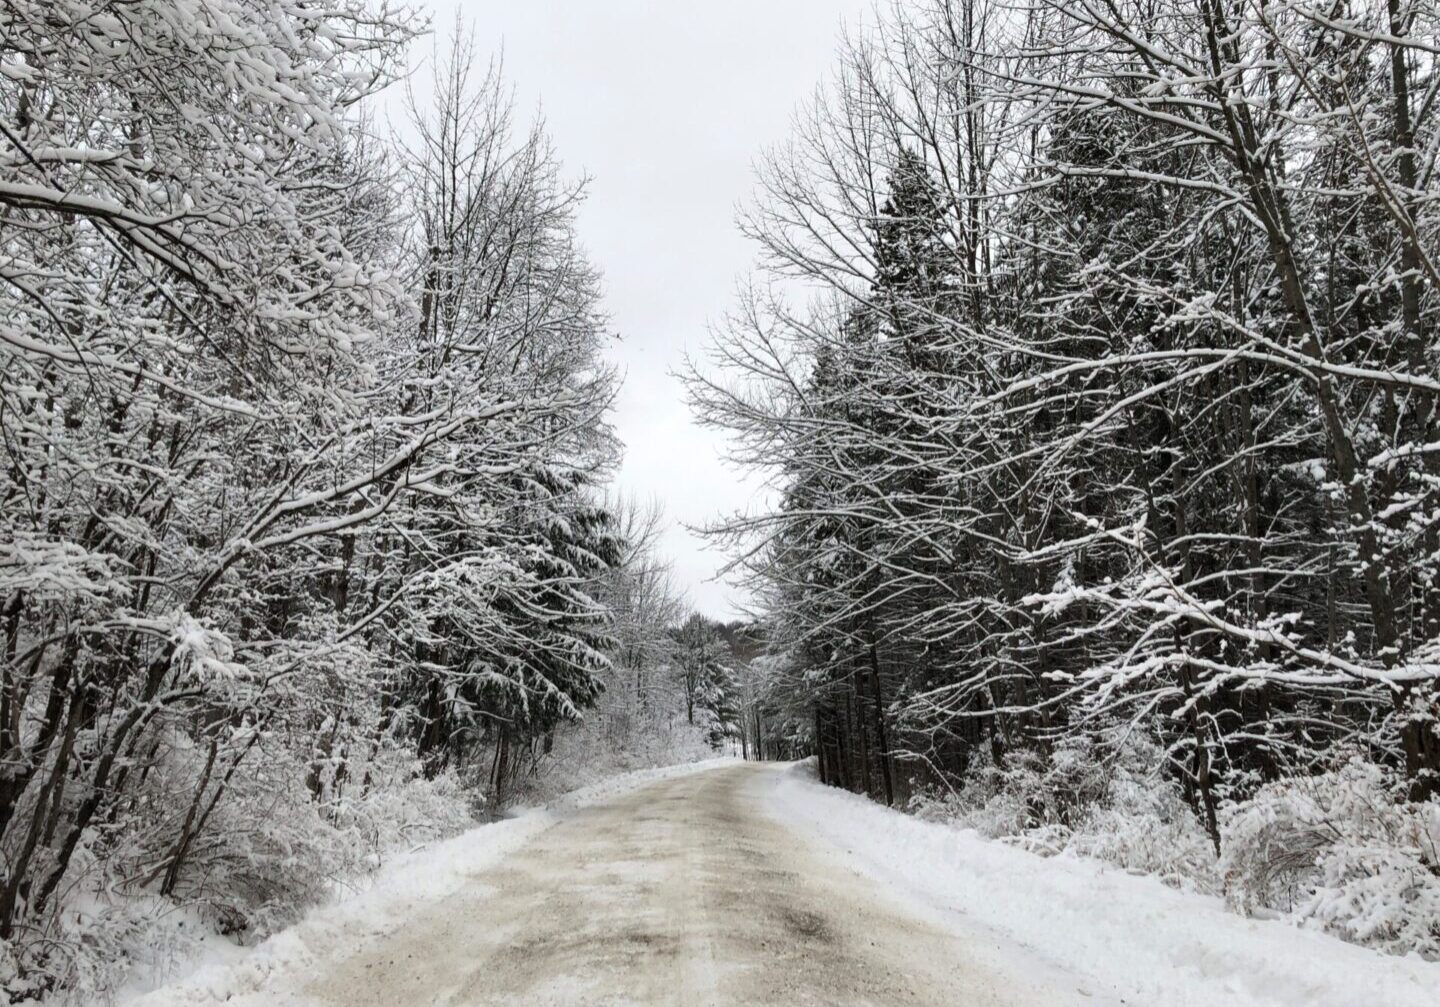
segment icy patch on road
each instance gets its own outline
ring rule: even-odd
[[[1147,1007],[1335,1007],[1385,1003],[1386,1007],[1433,1007],[1440,1002],[1440,964],[1388,956],[1282,922],[1248,919],[1231,914],[1217,898],[1173,890],[1151,877],[1136,877],[1097,861],[1070,856],[1044,858],[944,824],[925,822],[817,782],[807,763],[777,774],[768,796],[775,814],[821,840],[852,868],[883,883],[889,892],[963,931],[976,928],[1096,986],[1098,990]]]
[[[196,1007],[215,1004],[302,1005],[309,1001],[293,990],[283,988],[288,978],[301,979],[321,962],[344,955],[404,924],[408,917],[464,888],[474,875],[499,863],[505,856],[562,819],[567,813],[607,801],[653,783],[734,764],[739,760],[724,758],[623,774],[564,795],[545,807],[513,809],[511,818],[475,827],[453,838],[419,848],[396,858],[359,882],[363,889],[312,909],[301,922],[266,939],[251,950],[212,941],[203,960],[190,962],[186,978],[146,993],[133,986],[117,995],[119,1002],[131,1007]]]

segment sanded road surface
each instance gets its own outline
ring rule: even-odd
[[[992,973],[963,937],[913,914],[879,888],[765,812],[763,790],[775,768],[739,765],[667,780],[566,818],[449,898],[426,909],[368,948],[327,966],[304,989],[310,998],[339,1007],[468,1005],[913,1005],[917,1007],[1021,1007],[1094,1002],[1057,995],[1022,977]]]

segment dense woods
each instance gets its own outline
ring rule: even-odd
[[[722,622],[690,609],[661,552],[664,515],[613,486],[623,449],[611,423],[618,386],[600,274],[577,233],[586,187],[463,29],[437,41],[411,10],[378,0],[8,0],[0,5],[0,994],[10,1003],[101,994],[200,930],[252,943],[390,856],[583,781],[719,752],[772,761],[812,757],[822,781],[1038,851],[1098,856],[1260,914],[1285,913],[1363,945],[1440,959],[1440,74],[1440,10],[1432,0],[895,0],[846,38],[833,76],[758,165],[759,192],[740,219],[759,264],[686,382],[698,420],[729,435],[735,461],[768,477],[770,493],[710,528],[755,603],[755,620]]]
[[[1294,910],[1345,937],[1397,951],[1440,952],[1440,340],[1437,336],[1437,9],[1427,0],[1338,0],[1332,3],[1050,0],[1021,8],[975,0],[899,3],[845,43],[835,76],[760,167],[760,193],[741,223],[760,251],[760,270],[689,382],[699,416],[734,435],[737,459],[770,475],[772,501],[714,527],[762,603],[770,652],[751,706],[817,759],[824,780],[1048,850],[1075,848],[1226,894],[1238,908]]]
[[[17,1001],[56,987],[105,985],[97,972],[175,937],[173,907],[197,908],[206,925],[253,938],[288,920],[332,879],[363,870],[391,849],[458,829],[503,802],[554,745],[555,731],[620,682],[669,684],[669,635],[682,618],[640,509],[604,492],[619,453],[606,416],[617,383],[600,352],[610,333],[599,303],[599,275],[579,248],[573,223],[584,185],[568,180],[541,127],[518,120],[503,79],[464,42],[443,46],[410,86],[408,116],[394,137],[376,125],[372,96],[396,78],[421,26],[406,11],[360,0],[144,0],[132,3],[18,0],[0,10],[0,432],[0,984]]]

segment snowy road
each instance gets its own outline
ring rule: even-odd
[[[1043,858],[942,824],[923,821],[815,782],[808,767],[720,762],[627,773],[566,796],[551,805],[417,850],[380,870],[367,890],[314,909],[305,920],[245,953],[233,948],[175,983],[128,1001],[131,1007],[449,1007],[576,1005],[963,1005],[967,1007],[1358,1007],[1431,1007],[1440,1002],[1440,964],[1389,957],[1278,921],[1247,919],[1227,911],[1221,901],[1078,857]]]
[[[304,998],[341,1007],[416,1005],[815,1004],[1053,1007],[1098,1001],[1075,992],[1038,987],[1035,979],[994,973],[967,952],[967,942],[908,912],[869,882],[765,813],[765,788],[773,786],[778,769],[740,765],[663,781],[567,818],[543,832],[448,899],[432,905],[387,937],[312,974]]]

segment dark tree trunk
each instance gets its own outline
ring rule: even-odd
[[[895,796],[890,754],[883,714],[883,692],[876,644],[872,641],[869,647],[870,668],[875,702],[873,708],[878,751],[887,806],[893,806]]]

